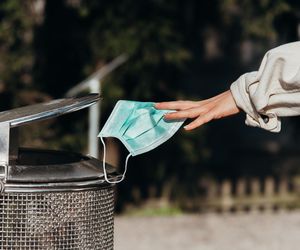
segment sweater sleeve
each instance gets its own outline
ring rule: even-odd
[[[246,112],[246,124],[250,126],[259,127],[274,132],[279,132],[281,129],[281,124],[280,117],[289,116],[295,116],[300,115],[300,42],[295,42],[280,46],[269,51],[265,55],[258,71],[247,73],[239,77],[230,87],[233,97],[236,102],[237,106]]]

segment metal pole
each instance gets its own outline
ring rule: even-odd
[[[99,147],[98,140],[97,136],[100,130],[100,120],[101,100],[94,105],[92,105],[89,109],[89,124],[88,147],[88,151],[89,155],[93,157],[98,158],[99,154]],[[101,84],[100,80],[95,79],[91,79],[89,83],[90,87],[90,92],[93,93],[101,93]]]
[[[101,68],[95,72],[86,79],[78,84],[67,92],[65,96],[69,97],[74,96],[83,91],[89,89],[91,93],[101,93],[101,81],[104,77],[110,73],[118,67],[127,61],[128,57],[124,54],[122,54],[109,63],[105,65]],[[100,130],[100,116],[101,108],[100,110],[101,100],[98,103],[90,107],[89,112],[89,121],[88,144],[88,151],[89,155],[94,156],[92,157],[98,158],[99,154],[99,147],[98,140],[97,136]]]

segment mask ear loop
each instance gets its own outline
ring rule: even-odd
[[[100,139],[103,145],[103,170],[105,181],[111,184],[115,184],[119,183],[123,181],[126,175],[127,169],[128,161],[131,155],[130,153],[126,158],[125,164],[124,171],[122,175],[122,178],[120,180],[114,181],[110,181],[108,178],[106,168],[106,147],[105,143],[102,136],[101,138],[100,136]]]

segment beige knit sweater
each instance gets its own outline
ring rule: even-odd
[[[287,116],[295,116],[300,115],[300,42],[294,42],[280,46],[269,51],[265,55],[258,71],[247,73],[239,77],[231,86],[231,91],[238,107],[246,112],[246,124],[250,126],[260,127],[273,132],[279,132],[281,128],[281,124],[280,117]],[[270,119],[265,119],[266,117]]]

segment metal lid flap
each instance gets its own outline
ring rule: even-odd
[[[69,98],[53,100],[49,102],[32,105],[18,108],[6,111],[0,112],[0,122],[9,122],[11,127],[15,127],[19,126],[36,121],[43,120],[58,116],[72,112],[85,108],[97,102],[100,98],[99,94],[90,94],[83,97],[75,98]]]

